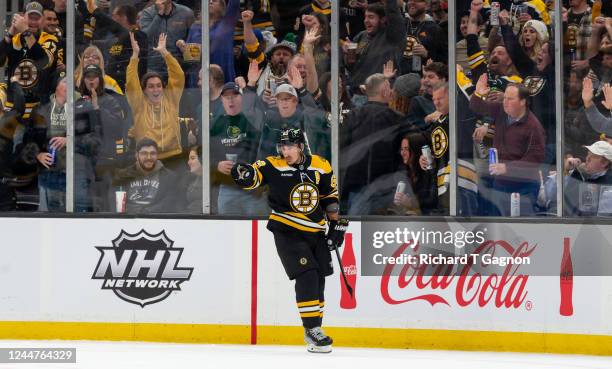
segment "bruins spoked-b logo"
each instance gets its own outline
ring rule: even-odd
[[[38,69],[36,65],[32,60],[28,59],[24,59],[19,62],[16,68],[14,74],[18,77],[18,82],[22,87],[26,89],[30,88],[35,85],[39,78],[39,73]]]
[[[110,289],[122,300],[139,305],[144,308],[144,306],[162,301],[169,296],[172,291],[181,291],[180,284],[190,279],[194,268],[178,267],[184,248],[173,248],[173,241],[168,238],[164,231],[158,234],[152,235],[143,230],[135,234],[130,234],[122,230],[118,237],[112,241],[113,246],[96,246],[101,254],[92,278],[103,280],[102,289]]]
[[[446,131],[440,127],[436,127],[433,131],[431,135],[432,139],[432,149],[433,154],[436,158],[440,158],[446,153],[448,146],[448,137]]]
[[[317,208],[319,200],[319,196],[317,188],[311,183],[304,182],[297,185],[293,188],[290,194],[290,202],[292,209],[296,212],[304,214],[308,214],[312,212]]]

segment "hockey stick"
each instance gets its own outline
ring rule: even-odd
[[[335,247],[335,251],[338,261],[343,279],[345,285],[350,295],[352,299],[353,297],[353,289],[350,285],[347,279],[342,262],[338,248],[339,247]]]

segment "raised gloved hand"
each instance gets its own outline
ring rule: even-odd
[[[242,187],[246,187],[251,186],[254,180],[255,172],[254,168],[250,165],[245,163],[235,163],[231,170],[231,175],[233,179],[238,185]]]
[[[333,251],[342,246],[344,240],[344,236],[348,228],[349,223],[348,219],[342,219],[336,220],[331,220],[329,223],[329,228],[328,232],[326,236],[326,240],[329,250]]]

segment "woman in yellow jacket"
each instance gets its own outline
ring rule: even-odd
[[[159,159],[162,160],[178,156],[182,152],[181,137],[179,122],[179,103],[183,92],[185,79],[184,74],[178,62],[166,48],[166,34],[160,34],[158,44],[153,50],[160,53],[166,62],[168,73],[167,87],[163,83],[162,76],[157,73],[151,72],[144,74],[141,82],[138,73],[138,63],[139,47],[132,33],[130,33],[131,43],[133,53],[127,68],[126,77],[126,94],[134,116],[134,124],[129,134],[137,142],[146,137],[155,140],[159,147]]]

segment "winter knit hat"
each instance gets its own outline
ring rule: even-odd
[[[267,52],[268,55],[271,55],[276,49],[280,48],[284,48],[290,51],[292,55],[295,55],[297,48],[295,40],[295,35],[292,33],[288,33],[282,41],[272,46]]]
[[[527,21],[523,27],[524,30],[526,27],[530,27],[535,30],[538,36],[539,40],[543,43],[548,41],[549,39],[549,35],[547,27],[542,21],[532,19],[532,20]]]
[[[395,81],[393,88],[397,95],[403,97],[411,97],[419,95],[420,83],[420,75],[416,73],[410,73],[399,76]]]

